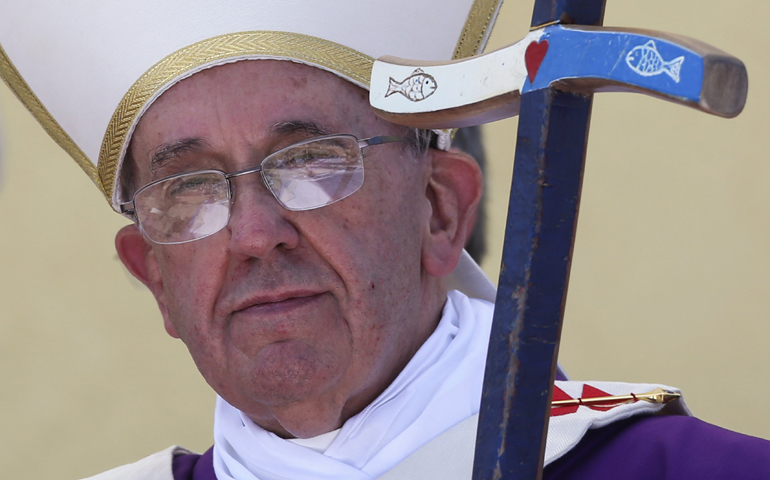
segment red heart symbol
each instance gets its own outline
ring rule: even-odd
[[[525,63],[528,73],[530,83],[533,83],[544,58],[548,50],[549,44],[547,40],[543,40],[539,43],[533,41],[527,48],[525,52]]]

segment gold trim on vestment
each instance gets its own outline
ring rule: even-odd
[[[56,143],[68,153],[91,179],[104,194],[105,192],[96,167],[79,147],[57,122],[24,80],[9,58],[0,44],[0,76],[19,99]]]
[[[107,192],[108,198],[113,199],[116,173],[128,134],[150,100],[179,79],[205,67],[220,64],[229,59],[242,58],[284,58],[314,65],[334,72],[362,85],[369,86],[373,62],[372,58],[342,45],[315,37],[290,32],[261,31],[226,34],[201,41],[172,53],[157,63],[138,79],[122,99],[111,119],[101,147],[98,166],[99,177]]]
[[[490,28],[493,23],[502,4],[502,0],[475,0],[472,6],[454,52],[453,59],[457,59],[464,58],[481,53],[488,37]]]

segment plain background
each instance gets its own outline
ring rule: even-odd
[[[665,383],[681,387],[691,408],[704,420],[754,435],[770,438],[770,418],[766,414],[770,297],[770,167],[765,146],[770,34],[765,24],[770,3],[741,0],[704,2],[696,0],[608,0],[605,25],[649,28],[693,36],[741,57],[750,69],[750,90],[747,108],[739,118],[729,121],[639,95],[602,93],[595,100],[582,205],[560,359],[573,378]],[[2,134],[0,169],[0,470],[5,478],[70,479],[91,475],[177,443],[202,452],[210,446],[214,396],[197,372],[182,344],[166,335],[152,296],[121,267],[113,248],[114,233],[126,222],[112,211],[87,177],[45,134],[4,85],[0,89],[0,130]],[[483,266],[493,279],[497,276],[513,154],[516,119],[485,127],[490,152],[489,195],[489,255]],[[531,14],[531,0],[506,0],[489,48],[514,42],[526,34]]]

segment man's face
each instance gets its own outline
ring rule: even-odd
[[[359,191],[346,199],[317,210],[294,212],[282,208],[254,174],[233,179],[234,199],[229,226],[212,236],[179,246],[148,244],[146,252],[147,282],[158,300],[169,332],[183,340],[204,377],[220,395],[264,427],[282,434],[305,437],[331,430],[367,405],[389,384],[434,329],[443,303],[443,291],[421,266],[422,245],[431,228],[432,207],[426,191],[430,170],[427,159],[416,159],[406,144],[395,143],[365,149],[365,182]],[[365,91],[322,70],[283,61],[243,61],[203,71],[177,84],[156,101],[139,122],[131,144],[137,186],[177,173],[211,168],[231,172],[255,166],[268,154],[293,143],[322,134],[349,133],[362,138],[379,135],[403,136],[406,131],[376,118],[370,111]]]

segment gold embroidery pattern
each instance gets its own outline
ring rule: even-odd
[[[475,0],[472,6],[454,53],[453,59],[465,58],[480,53],[484,46],[488,31],[496,16],[502,3],[502,0]]]
[[[233,33],[207,39],[174,52],[153,66],[134,83],[118,106],[110,122],[101,147],[98,168],[99,177],[107,192],[108,199],[113,197],[117,167],[128,132],[149,100],[171,82],[187,73],[210,64],[220,63],[224,60],[241,57],[285,57],[320,66],[339,73],[363,85],[369,86],[373,62],[372,58],[339,44],[307,35],[285,32],[260,31]]]
[[[57,144],[67,152],[103,193],[106,192],[103,188],[96,168],[79,147],[55,120],[24,80],[0,45],[0,76],[14,93]]]

